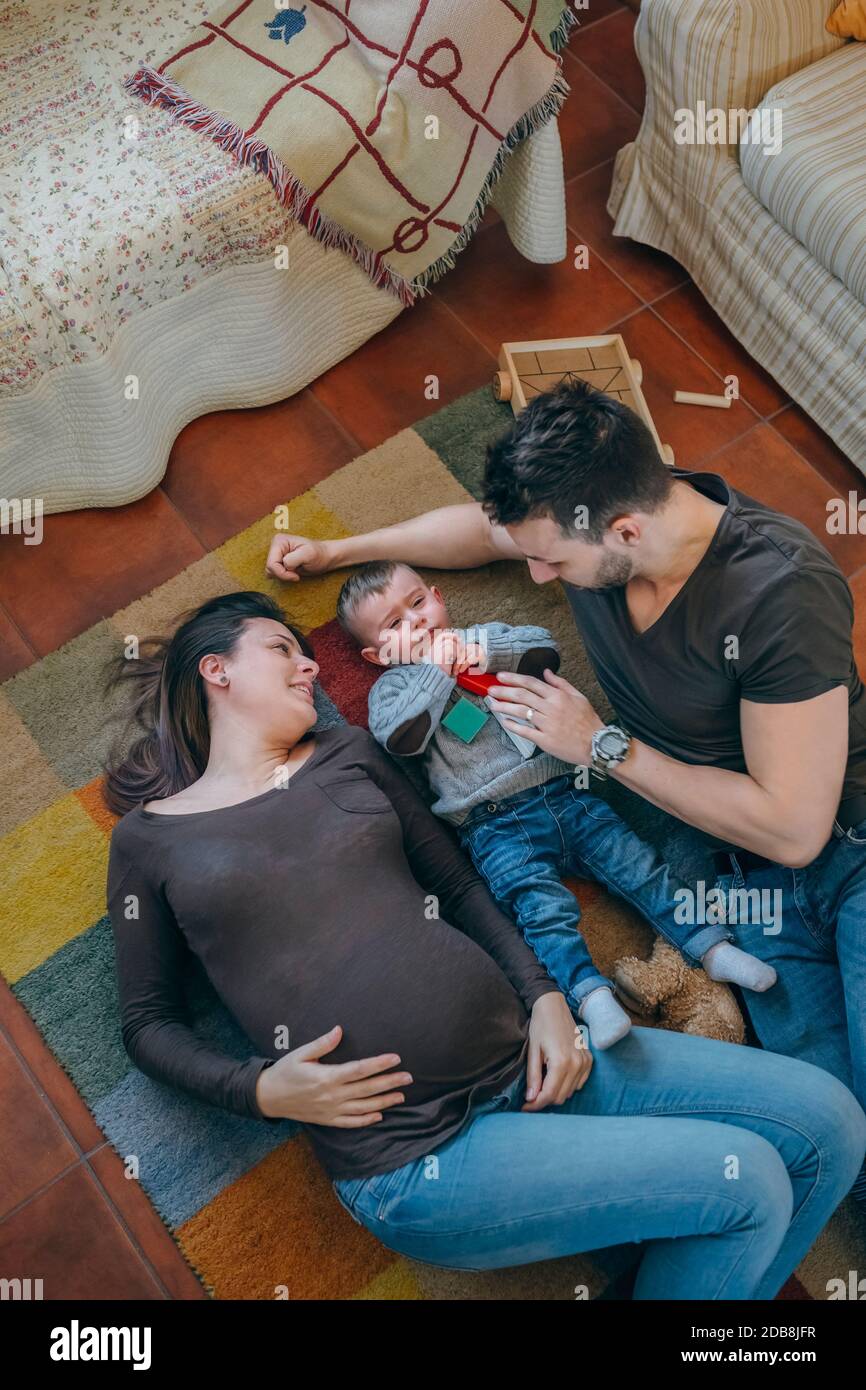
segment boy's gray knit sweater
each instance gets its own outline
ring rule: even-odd
[[[440,723],[449,710],[461,697],[485,710],[483,698],[463,689],[437,665],[420,663],[389,667],[369,691],[369,730],[386,749],[393,733],[426,711],[430,718],[429,728],[411,756],[423,759],[426,776],[435,798],[431,808],[434,813],[458,826],[477,804],[501,800],[566,773],[574,773],[574,768],[540,749],[525,760],[492,714],[469,744]],[[522,655],[541,646],[559,650],[550,633],[541,627],[489,623],[466,629],[455,629],[465,641],[479,641],[487,652],[486,670],[491,673],[516,670]]]

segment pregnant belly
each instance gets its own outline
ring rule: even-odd
[[[376,1057],[389,1053],[399,1055],[400,1061],[384,1070],[409,1070],[414,1081],[402,1089],[408,1102],[416,1104],[469,1086],[500,1071],[521,1050],[528,1028],[528,1014],[519,996],[494,961],[466,938],[461,938],[458,960],[432,949],[413,971],[392,958],[372,969],[361,960],[327,990],[319,986],[314,999],[310,991],[292,989],[292,1003],[286,1012],[291,1048],[305,1044],[340,1025],[344,1033],[338,1046],[320,1059],[324,1063],[337,1064]],[[473,950],[462,951],[463,942]]]

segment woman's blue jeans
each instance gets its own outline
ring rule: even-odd
[[[850,1091],[833,1076],[809,1063],[743,1046],[669,1031],[637,1027],[613,1049],[596,1053],[588,1081],[564,1105],[523,1113],[525,1072],[502,1093],[471,1110],[461,1130],[428,1155],[373,1177],[335,1180],[334,1189],[343,1206],[389,1248],[410,1258],[454,1269],[481,1270],[518,1265],[635,1241],[644,1247],[633,1298],[675,1300],[772,1299],[797,1266],[855,1180],[866,1144],[866,1116]]]

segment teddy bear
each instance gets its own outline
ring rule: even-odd
[[[620,1003],[634,1017],[633,1022],[743,1044],[746,1034],[744,1019],[729,985],[714,981],[699,967],[691,967],[680,953],[650,927],[627,903],[607,893],[599,884],[567,877],[565,881],[581,905],[581,931],[599,972],[613,980]]]
[[[731,1042],[744,1043],[745,1025],[739,1006],[729,986],[712,980],[702,969],[690,967],[681,954],[661,937],[656,937],[648,958],[644,959],[634,955],[621,958],[614,964],[612,976],[617,988],[617,995],[625,1008],[646,1020],[651,1017],[665,1028]]]

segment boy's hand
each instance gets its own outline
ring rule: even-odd
[[[462,647],[457,636],[449,630],[423,631],[413,633],[409,620],[404,620],[396,627],[379,632],[379,654],[384,663],[390,665],[421,664],[425,663],[438,665],[450,675],[453,663]]]
[[[415,659],[419,661],[437,665],[448,675],[456,675],[455,667],[460,660],[463,652],[463,645],[458,635],[449,628],[432,633],[423,634],[426,639],[418,648],[419,654]]]
[[[464,646],[458,666],[454,669],[454,674],[458,675],[470,670],[482,673],[486,670],[486,651],[480,643],[469,643]]]
[[[443,629],[412,634],[408,622],[404,622],[396,629],[380,633],[380,646],[382,651],[389,650],[391,663],[395,660],[400,664],[436,664],[444,673],[455,677],[465,671],[480,667],[483,671],[487,653],[480,643],[464,643],[458,633],[450,629]]]

